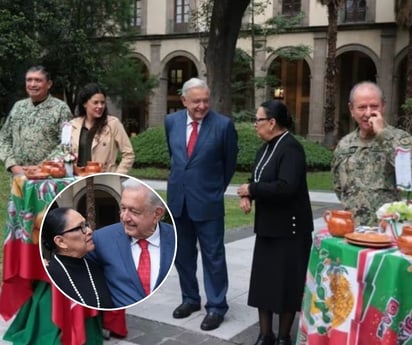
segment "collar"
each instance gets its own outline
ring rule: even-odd
[[[146,238],[147,241],[152,245],[158,247],[160,247],[160,230],[159,223],[158,223],[154,232],[150,237]],[[138,239],[134,238],[130,238],[130,245],[132,246],[138,242]]]
[[[188,111],[186,112],[187,118],[186,122],[187,126],[187,127],[193,122],[195,122],[190,116]],[[200,121],[196,121],[199,125],[200,127],[201,125],[203,120],[198,120]]]

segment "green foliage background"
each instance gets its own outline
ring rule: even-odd
[[[159,126],[150,128],[131,139],[136,156],[135,167],[145,167],[170,168],[170,162],[166,142],[164,127]],[[243,122],[235,124],[238,134],[239,155],[238,153],[238,171],[244,171],[248,172],[251,170],[257,149],[262,145],[262,141],[257,136],[252,123]],[[305,139],[299,136],[295,136],[302,144],[305,150],[308,167],[308,171],[325,171],[330,170],[330,165],[332,157],[332,152],[321,145]]]

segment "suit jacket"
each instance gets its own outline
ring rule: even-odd
[[[121,222],[101,228],[93,233],[93,240],[95,244],[95,249],[87,255],[103,268],[106,279],[115,307],[123,307],[134,303],[145,297],[144,291],[136,270],[131,251],[130,239],[125,233]],[[166,277],[173,263],[176,242],[174,228],[169,224],[160,222],[159,226],[160,230],[160,267],[158,277],[155,288],[159,286]]]
[[[306,161],[304,149],[292,134],[288,133],[279,143],[274,153],[263,170],[259,182],[253,182],[254,175],[253,173],[249,189],[251,196],[255,201],[255,220],[254,231],[259,235],[273,237],[292,237],[304,233],[310,233],[313,229],[313,220],[306,178]],[[253,172],[261,159],[267,145],[270,145],[267,153],[259,166],[262,167],[279,137],[263,145],[258,151],[256,157]]]
[[[224,216],[224,193],[235,171],[238,151],[237,140],[237,134],[232,121],[227,117],[212,111],[203,119],[196,144],[190,158],[187,157],[186,146],[187,110],[183,110],[167,115],[165,121],[166,136],[171,162],[171,168],[167,188],[167,203],[174,217],[180,217],[185,204],[190,218],[196,221],[212,220]]]
[[[92,160],[103,164],[103,171],[108,172],[114,172],[126,174],[133,165],[135,156],[130,140],[122,124],[117,117],[108,115],[107,124],[99,136],[94,136],[92,143],[91,154]],[[71,141],[72,150],[74,154],[78,155],[80,134],[84,118],[85,117],[75,117],[70,123],[72,124]],[[119,151],[121,154],[121,161],[117,167],[116,165],[116,159]]]

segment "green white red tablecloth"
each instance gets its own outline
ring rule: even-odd
[[[333,237],[325,230],[321,230],[315,237],[308,267],[307,277],[296,345],[412,345],[412,256],[407,256],[399,252],[396,246],[383,249],[373,249],[348,244],[345,239]]]

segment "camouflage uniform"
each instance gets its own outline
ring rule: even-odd
[[[60,100],[49,95],[47,99],[35,107],[30,98],[16,102],[7,118],[5,123],[0,132],[0,160],[4,162],[6,170],[15,165],[36,165],[46,158],[56,147],[60,143],[60,139],[62,124],[72,118],[72,114],[67,104]]]
[[[394,161],[396,147],[412,148],[412,138],[408,132],[387,125],[378,136],[368,140],[360,139],[358,129],[345,136],[338,144],[334,152],[332,163],[332,169],[334,188],[337,196],[343,204],[344,208],[353,212],[357,225],[377,225],[376,211],[383,203],[399,200],[401,196],[396,187]]]

